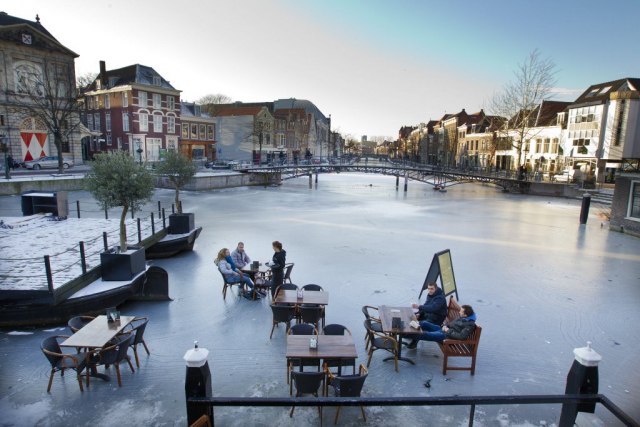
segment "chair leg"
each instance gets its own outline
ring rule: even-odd
[[[55,370],[53,369],[52,369],[50,375],[49,381],[48,383],[47,392],[50,392],[51,386],[52,386],[53,378],[55,374]]]
[[[364,409],[364,406],[359,407],[361,408],[361,410],[363,417],[363,418],[366,423],[366,417]]]
[[[134,355],[136,363],[136,367],[138,368],[140,367],[139,362],[139,360],[137,350],[137,346],[136,344],[133,348]]]
[[[227,287],[229,286],[225,283],[223,287],[222,294],[223,292],[223,299],[226,299]]]
[[[147,346],[145,341],[144,340],[143,338],[142,343],[143,345],[147,354],[150,355],[150,352]]]
[[[135,370],[132,363],[131,364],[131,359],[127,354],[126,359],[126,360],[129,365],[132,372],[133,373],[135,373]]]
[[[448,357],[445,353],[443,360],[443,375],[446,375],[448,361]]]
[[[292,406],[290,413],[290,416],[291,418],[295,409],[295,406]]]
[[[471,375],[474,375],[475,373],[475,368],[476,360],[475,356],[472,356],[471,371]]]
[[[396,352],[394,355],[395,371],[398,372],[399,372],[398,365],[398,356]]]
[[[115,364],[115,369],[116,369],[118,384],[120,388],[121,386],[121,375],[119,365],[118,363]]]
[[[337,424],[339,415],[340,414],[341,406],[338,406],[337,408],[336,415],[334,420],[334,424]]]
[[[369,368],[372,357],[373,351],[374,351],[372,346],[369,350],[369,352],[367,364],[367,368]]]
[[[272,331],[271,329],[270,340],[272,337],[272,335],[276,325],[276,322],[273,322]]]
[[[83,386],[83,382],[81,372],[82,371],[78,372],[77,373],[77,378],[81,392],[85,391],[84,390]]]

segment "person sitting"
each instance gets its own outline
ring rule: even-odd
[[[412,307],[419,310],[418,315],[418,320],[425,321],[438,325],[442,325],[448,313],[447,301],[443,291],[439,288],[435,282],[430,282],[427,286],[428,294],[424,305],[412,304]]]
[[[245,251],[243,242],[239,242],[236,249],[230,254],[237,268],[242,269],[247,265],[251,263],[251,259]]]
[[[445,339],[465,340],[470,336],[475,329],[476,314],[470,305],[462,305],[460,309],[460,317],[451,322],[449,325],[442,326],[425,321],[421,321],[420,325],[424,333],[415,337],[407,346],[408,349],[415,349],[419,340],[442,342]]]
[[[227,248],[222,248],[218,253],[217,257],[214,262],[216,264],[228,283],[237,283],[244,282],[250,289],[249,295],[253,294],[254,283],[252,281],[249,276],[243,274],[234,264],[229,251]]]

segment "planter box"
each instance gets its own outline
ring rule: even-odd
[[[101,253],[101,265],[102,279],[105,281],[129,281],[141,272],[145,270],[146,266],[145,252],[145,248],[131,247],[131,245],[126,253],[117,252],[117,248],[113,248],[106,252]]]
[[[195,217],[194,213],[183,213],[181,214],[171,214],[169,217],[169,221],[168,234],[185,234],[191,232],[195,227]]]

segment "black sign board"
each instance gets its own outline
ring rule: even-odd
[[[445,297],[455,293],[456,300],[460,300],[458,298],[457,288],[452,263],[450,250],[446,249],[435,254],[433,258],[419,296],[419,300],[423,292],[427,287],[428,283],[434,282],[438,283],[438,277],[440,277],[440,284]]]

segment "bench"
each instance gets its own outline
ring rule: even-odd
[[[469,370],[472,376],[475,372],[476,356],[482,329],[477,323],[475,329],[467,340],[446,339],[438,343],[444,357],[443,364],[443,375],[446,375],[447,370]],[[452,295],[449,300],[447,317],[444,324],[447,325],[460,317],[459,311],[461,307]],[[471,358],[471,364],[469,367],[449,366],[447,361],[451,357],[467,357]]]

